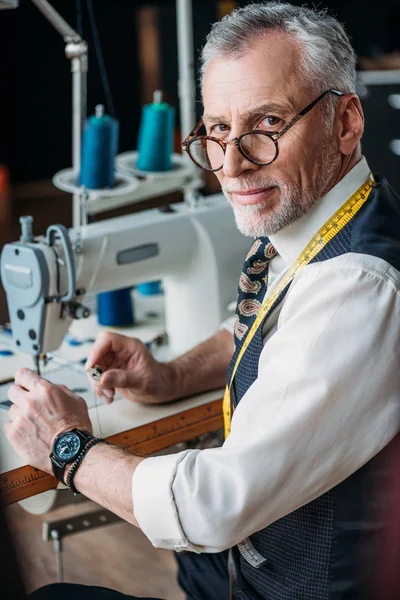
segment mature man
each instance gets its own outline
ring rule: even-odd
[[[186,552],[180,555],[180,580],[190,599],[219,600],[229,597],[228,568],[235,599],[333,600],[368,597],[381,518],[370,510],[379,508],[379,484],[384,478],[384,448],[398,433],[399,368],[399,199],[384,179],[373,178],[360,148],[364,117],[355,89],[355,57],[341,24],[324,13],[273,2],[250,5],[234,12],[213,26],[203,52],[202,86],[205,112],[202,120],[183,145],[196,163],[215,173],[235,214],[239,230],[256,239],[248,254],[240,281],[237,313],[233,324],[227,323],[215,336],[170,364],[157,363],[138,340],[108,333],[98,336],[87,365],[99,364],[106,370],[96,391],[111,402],[116,389],[131,401],[156,403],[222,386],[230,363],[225,408],[227,419],[234,410],[230,434],[221,448],[186,451],[175,455],[142,459],[102,443],[94,443],[68,472],[67,479],[76,489],[141,528],[155,546]],[[73,428],[92,432],[85,403],[66,388],[49,384],[27,370],[20,370],[9,395],[14,404],[4,431],[15,448],[31,464],[51,473],[50,449],[56,436]],[[118,598],[118,593],[90,588],[51,586],[35,593],[34,598]]]

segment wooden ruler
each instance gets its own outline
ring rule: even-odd
[[[147,455],[171,447],[178,443],[187,441],[202,434],[215,431],[223,427],[222,406],[222,399],[213,401],[121,433],[108,437],[108,441],[126,449],[137,455]],[[24,466],[0,475],[0,502],[5,505],[14,503],[32,496],[57,487],[58,481],[52,476],[30,466]]]

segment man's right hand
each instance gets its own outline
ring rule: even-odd
[[[111,403],[116,391],[130,401],[150,404],[161,403],[173,399],[174,379],[174,370],[170,363],[161,363],[155,360],[151,353],[140,340],[111,332],[102,332],[98,336],[94,345],[89,354],[85,369],[91,368],[95,365],[100,366],[104,372],[100,382],[96,382],[93,378],[89,377],[91,385],[97,395],[104,398],[107,403]]]
[[[156,361],[150,352],[140,340],[109,332],[99,334],[86,362],[86,369],[99,365],[104,372],[99,383],[90,377],[91,384],[97,395],[103,397],[109,404],[112,400],[116,391],[129,400],[136,402],[151,404],[161,403],[224,387],[228,367],[234,350],[232,333],[223,329],[207,340],[171,362],[163,363]]]

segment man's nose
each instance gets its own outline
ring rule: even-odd
[[[259,169],[260,167],[256,165],[244,157],[233,142],[227,145],[225,153],[223,166],[222,168],[223,174],[227,177],[231,178],[235,178],[245,171],[249,171],[250,170],[254,171]]]

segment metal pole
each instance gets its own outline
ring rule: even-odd
[[[78,174],[80,170],[81,156],[82,130],[83,122],[86,116],[87,90],[88,50],[87,43],[80,36],[61,16],[51,5],[47,0],[30,0],[61,35],[66,43],[65,52],[68,59],[71,60],[72,84],[72,167]],[[80,227],[81,223],[80,214],[80,202],[79,193],[73,194],[73,204],[72,208],[73,216],[73,227]]]
[[[195,126],[196,116],[195,104],[196,100],[196,82],[194,68],[194,51],[193,28],[192,0],[176,0],[177,22],[178,57],[179,75],[178,90],[180,105],[180,120],[182,141],[188,135],[191,130]],[[199,198],[197,187],[189,184],[184,190],[184,200],[193,206],[196,206]],[[198,171],[201,178],[200,170],[192,165],[194,171]],[[191,163],[190,158],[186,158]]]
[[[58,583],[62,583],[64,578],[63,559],[63,541],[59,534],[57,530],[51,530],[51,536],[53,540],[53,544],[56,557],[56,561],[57,581]]]
[[[66,46],[66,56],[71,59],[72,85],[72,165],[75,172],[79,175],[81,163],[81,151],[83,122],[86,116],[87,106],[87,82],[88,60],[87,43],[82,41],[78,44],[71,43]],[[73,227],[81,227],[81,214],[80,193],[73,193]]]
[[[81,41],[81,37],[79,35],[61,16],[51,5],[47,0],[31,0],[44,16],[63,37],[65,41],[74,41],[76,42]]]
[[[190,131],[195,125],[196,114],[195,107],[195,88],[196,84],[194,70],[194,51],[193,28],[192,4],[191,0],[177,0],[176,4],[177,14],[178,57],[179,75],[178,90],[180,103],[181,127],[182,140],[188,135]]]

